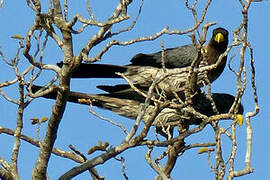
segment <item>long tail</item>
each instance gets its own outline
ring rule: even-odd
[[[71,102],[81,104],[89,104],[89,103],[78,100],[80,99],[94,99],[92,98],[96,95],[94,95],[83,93],[75,92],[71,91],[68,97],[68,101]],[[55,100],[57,96],[57,89],[55,89],[55,90],[41,97],[43,97],[49,99],[53,99]],[[43,88],[42,86],[33,85],[31,88],[32,92],[34,92],[34,93]]]
[[[138,109],[140,102],[134,100],[128,99],[122,99],[115,97],[111,97],[109,93],[106,97],[106,94],[98,94],[98,95],[83,93],[75,92],[71,91],[69,94],[68,99],[69,102],[77,103],[78,104],[91,105],[110,110],[121,115],[131,118],[136,118],[138,111]],[[57,95],[57,89],[55,89],[55,90],[41,97],[43,97],[49,99],[56,99]],[[32,92],[36,92],[44,87],[41,86],[33,85],[32,88]]]
[[[120,76],[116,75],[117,72],[124,73],[127,69],[127,67],[118,65],[102,64],[91,64],[81,63],[79,67],[73,72],[72,77],[73,78],[120,78]],[[63,62],[61,62],[56,64],[60,67],[64,66],[63,65]]]

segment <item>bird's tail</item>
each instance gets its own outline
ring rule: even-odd
[[[102,108],[107,109],[120,115],[134,119],[137,115],[138,113],[138,109],[140,106],[140,102],[129,99],[123,99],[115,97],[112,96],[114,95],[106,94],[96,94],[98,95],[92,94],[82,93],[70,91],[69,95],[67,100],[74,103],[87,105],[91,105]],[[51,92],[47,94],[42,96],[43,97],[49,99],[56,99],[57,95],[57,89],[56,89]],[[41,86],[33,85],[31,88],[32,92],[36,92],[44,87]]]
[[[82,101],[81,103],[80,99],[93,99],[93,97],[94,95],[84,93],[74,92],[71,91],[69,94],[68,99],[69,103],[70,102],[81,104],[90,104]],[[43,97],[49,99],[56,99],[57,95],[57,89],[54,89],[53,91],[49,93],[42,96]],[[32,92],[34,93],[38,91],[43,88],[43,86],[33,85],[31,87]]]
[[[71,77],[74,78],[120,78],[120,76],[116,74],[117,72],[122,73],[126,72],[127,68],[128,67],[118,65],[102,64],[91,64],[81,63],[77,69],[73,72]],[[57,63],[58,66],[61,67],[63,66],[63,62],[61,62]]]

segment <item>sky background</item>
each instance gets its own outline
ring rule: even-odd
[[[254,54],[256,70],[256,84],[258,89],[260,112],[252,121],[253,132],[253,151],[251,164],[254,169],[254,173],[238,178],[246,180],[264,180],[270,178],[268,164],[270,157],[268,152],[270,147],[268,126],[270,126],[269,117],[269,84],[269,43],[270,37],[268,33],[270,28],[270,1],[264,1],[260,3],[252,3],[249,11],[248,38],[254,49]],[[91,115],[87,106],[68,103],[66,110],[58,131],[58,137],[54,146],[69,151],[68,145],[72,144],[83,153],[87,154],[88,149],[97,144],[98,140],[107,141],[113,146],[120,144],[125,135],[120,129]],[[185,7],[184,1],[170,0],[171,1],[156,0],[154,1],[145,1],[139,20],[133,30],[112,38],[119,40],[128,40],[142,36],[153,35],[168,25],[171,29],[183,30],[193,25],[193,19],[191,13]],[[0,11],[0,20],[1,24],[0,43],[1,49],[8,59],[12,59],[17,51],[18,41],[10,37],[15,34],[25,35],[34,21],[34,12],[22,1],[11,0],[5,2],[3,7]],[[162,39],[166,48],[179,46],[192,43],[188,35],[165,35],[154,41],[138,43],[123,47],[117,46],[113,47],[103,56],[102,63],[127,64],[132,57],[139,53],[151,53],[162,50],[160,44]],[[211,31],[216,27],[225,27],[230,33],[229,40],[232,41],[232,30],[236,28],[242,20],[242,16],[239,2],[234,0],[214,0],[210,6],[204,22],[214,22],[218,24],[210,28],[207,39],[211,37]],[[207,154],[197,155],[198,149],[192,149],[184,153],[178,160],[172,174],[173,179],[214,179],[214,173],[210,171],[207,161]],[[147,151],[147,147],[137,147],[136,150],[129,150],[121,154],[126,160],[126,174],[131,179],[153,179],[155,173],[145,161],[144,155]],[[31,125],[30,117],[50,117],[51,108],[55,101],[38,98],[25,110],[23,133],[37,139],[36,126]],[[22,179],[30,179],[33,167],[39,153],[38,149],[23,141],[20,151],[19,170]],[[76,79],[71,81],[71,90],[89,93],[102,93],[95,86],[101,84],[116,84],[124,81],[105,79],[88,79],[80,80]],[[236,94],[236,79],[226,66],[224,72],[212,85],[212,92]],[[17,106],[8,102],[0,95],[0,126],[16,129],[16,112]],[[56,179],[65,172],[78,164],[70,160],[51,155],[48,171],[50,179]],[[118,1],[98,0],[90,1],[93,12],[98,20],[103,21],[110,16]],[[99,173],[109,179],[124,179],[121,170],[121,163],[112,159],[97,168]],[[238,170],[243,168],[246,148],[246,125],[237,128],[238,140],[238,148],[236,166]],[[50,39],[42,62],[54,64],[62,59],[61,51],[54,42]],[[73,36],[75,56],[90,38],[97,32],[98,28],[90,26],[85,33]],[[253,111],[254,106],[250,84],[250,74],[249,57],[245,61],[247,72],[247,89],[242,100],[246,112]],[[9,162],[13,145],[14,138],[0,133],[0,156]],[[213,132],[210,127],[206,127],[203,131],[186,139],[186,143],[210,142],[214,140]],[[97,113],[123,124],[129,129],[132,127],[132,121],[104,110],[93,108]],[[133,21],[138,9],[140,1],[135,1],[130,7],[128,13],[131,19],[113,27],[112,32],[128,26]],[[70,6],[70,17],[77,13],[87,16],[86,1],[78,0]],[[13,79],[14,75],[11,68],[4,64],[0,58],[0,82]],[[44,72],[36,83],[41,85],[45,83],[54,75],[50,72]],[[2,89],[13,98],[17,97],[16,86]],[[96,55],[108,41],[97,46],[90,52],[90,56]],[[231,146],[225,137],[224,144],[225,159],[229,155],[227,151]],[[21,72],[28,64],[27,60],[21,55]],[[199,16],[206,1],[200,1],[197,7]],[[85,179],[90,176],[87,172],[73,179]],[[238,67],[239,55],[232,61],[233,67]],[[43,124],[41,132],[43,138],[47,124]],[[92,155],[88,156],[89,160],[100,153],[96,152]],[[161,151],[157,151],[152,157],[157,157]],[[228,126],[230,122],[224,122],[224,127]],[[42,7],[44,13],[48,7]],[[232,56],[232,51],[228,56]]]

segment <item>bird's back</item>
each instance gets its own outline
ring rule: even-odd
[[[174,68],[180,68],[185,67],[191,65],[192,61],[197,57],[197,49],[192,45],[184,45],[186,46],[182,46],[174,48],[170,48],[165,50],[165,57],[164,59],[165,63],[165,67],[169,69]],[[151,54],[143,54],[141,53],[135,56],[131,59],[131,66],[150,66],[160,68],[162,67],[162,52],[161,51]]]

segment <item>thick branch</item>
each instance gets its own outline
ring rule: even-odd
[[[73,48],[71,32],[68,23],[65,23],[62,17],[62,12],[59,0],[54,0],[54,9],[56,14],[55,21],[56,25],[60,28],[63,38],[63,48],[62,48],[64,56],[64,65],[62,68],[61,76],[60,77],[59,90],[57,93],[56,103],[53,107],[51,116],[48,125],[45,138],[40,150],[40,153],[35,166],[33,170],[33,174],[32,179],[46,179],[47,167],[54,144],[57,137],[57,131],[65,109],[68,95],[69,91],[70,79],[70,75],[72,71],[73,65]]]

